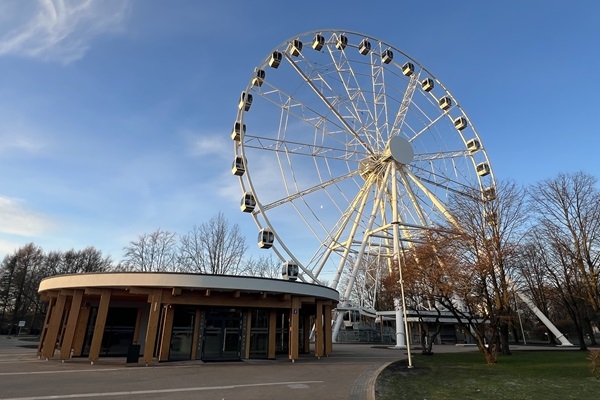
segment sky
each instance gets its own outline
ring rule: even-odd
[[[0,9],[0,258],[31,242],[48,251],[64,251],[94,246],[117,262],[123,258],[123,247],[143,234],[159,229],[184,234],[222,212],[231,224],[237,224],[253,252],[257,226],[239,208],[240,186],[231,173],[232,148],[230,134],[235,119],[239,94],[247,85],[253,69],[278,45],[301,33],[329,29],[355,31],[388,42],[425,65],[460,102],[484,144],[497,179],[511,179],[524,186],[565,173],[583,171],[600,178],[598,158],[599,130],[595,120],[600,90],[600,34],[597,28],[600,3],[594,1],[514,0],[496,1],[356,1],[334,2],[143,0],[3,0]]]

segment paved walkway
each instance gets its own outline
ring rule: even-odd
[[[89,398],[100,397],[107,399],[141,398],[146,399],[260,399],[313,400],[328,399],[375,400],[375,380],[380,371],[390,363],[407,357],[406,349],[397,349],[378,346],[355,344],[334,344],[332,356],[319,359],[306,355],[292,363],[284,358],[273,360],[250,360],[242,362],[225,362],[207,363],[196,361],[159,363],[148,367],[142,364],[126,365],[125,358],[102,358],[92,366],[85,358],[75,358],[64,362],[54,359],[48,361],[36,359],[36,343],[0,336],[0,400],[47,400],[59,398]],[[463,347],[450,345],[434,346],[434,352],[463,351],[478,351],[474,346]]]

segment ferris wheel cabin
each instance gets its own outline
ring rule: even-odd
[[[386,64],[389,64],[393,59],[393,54],[392,50],[388,48],[382,54],[382,62]]]
[[[298,39],[294,39],[290,45],[290,52],[292,56],[299,56],[301,52],[303,47],[303,43]]]
[[[455,127],[459,130],[462,130],[466,128],[468,124],[467,121],[467,119],[461,116],[462,117],[457,117],[453,122]]]
[[[406,76],[411,76],[414,72],[414,64],[409,62],[406,62],[402,67],[402,73]]]
[[[467,144],[467,148],[470,154],[472,154],[478,151],[481,147],[480,142],[476,139],[472,139],[468,141],[467,140],[466,146]]]
[[[364,39],[360,42],[359,47],[359,53],[363,55],[367,55],[371,48],[371,44],[370,43],[367,39]]]
[[[282,58],[282,53],[277,51],[276,51],[274,52],[273,52],[269,61],[269,66],[276,69],[280,65]]]
[[[488,163],[482,162],[476,166],[476,171],[479,176],[485,176],[489,174],[490,174],[491,171]]]
[[[324,44],[325,40],[323,36],[319,34],[316,34],[312,44],[312,48],[318,51],[321,50]]]
[[[483,189],[482,194],[483,200],[486,201],[491,201],[496,199],[496,191],[494,187],[490,186]]]
[[[259,231],[258,238],[258,247],[260,248],[267,249],[271,248],[274,242],[274,235],[272,231],[268,229],[264,228]]]
[[[433,89],[434,85],[434,81],[430,78],[427,78],[421,82],[422,88],[424,91],[429,92]]]
[[[247,212],[249,213],[253,211],[256,205],[256,201],[254,195],[249,192],[245,192],[243,196],[240,205],[240,207],[243,212]]]
[[[236,156],[233,162],[232,167],[232,173],[237,176],[243,176],[245,172],[245,168],[243,158],[242,156]]]
[[[447,110],[451,107],[452,103],[451,99],[448,97],[444,97],[439,100],[439,105],[442,110]]]
[[[250,108],[252,104],[253,98],[252,94],[244,92],[242,92],[240,96],[240,100],[239,105],[238,104],[239,109],[244,109],[244,111],[249,111]]]
[[[254,74],[252,81],[252,85],[260,87],[264,81],[266,75],[264,70],[255,67]]]
[[[348,40],[346,36],[344,35],[340,35],[337,40],[336,45],[336,49],[340,50],[344,50],[348,43]]]
[[[297,280],[299,273],[299,266],[295,263],[291,261],[288,261],[282,264],[282,277],[284,280],[295,281]]]
[[[241,124],[241,122],[235,122],[231,135],[232,140],[236,141],[240,141],[241,140],[241,136],[246,133],[246,126],[245,124]]]

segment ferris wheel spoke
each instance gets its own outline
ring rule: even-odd
[[[367,141],[372,148],[378,148],[376,138],[372,136],[371,132],[378,133],[374,111],[368,106],[370,102],[365,95],[373,89],[364,90],[360,79],[352,65],[352,61],[347,57],[346,49],[339,52],[335,51],[330,47],[329,52],[340,82],[342,86],[346,101],[341,98],[339,103],[350,115],[345,119],[355,121],[359,124],[358,130]],[[353,45],[349,47],[358,52],[358,46]],[[368,81],[373,82],[372,76]]]
[[[286,52],[284,55],[289,61],[296,71],[304,80],[314,91],[322,102],[327,105],[329,109],[336,117],[342,125],[346,128],[348,132],[352,134],[357,142],[361,144],[362,146],[367,152],[371,153],[373,152],[372,147],[368,145],[358,133],[346,120],[339,112],[335,106],[332,103],[315,85],[308,77],[296,64],[290,57]]]
[[[429,120],[428,124],[427,124],[417,132],[413,132],[413,135],[409,138],[409,142],[412,142],[418,138],[424,133],[430,130],[437,122],[441,120],[448,115],[447,111],[440,114],[433,119],[429,119]],[[426,113],[419,109],[423,115],[426,115]]]
[[[408,110],[411,104],[412,100],[417,84],[419,80],[416,73],[415,75],[414,73],[410,76],[406,91],[404,93],[403,98],[395,118],[391,131],[391,136],[398,135],[401,133]]]
[[[415,174],[420,181],[436,187],[444,191],[451,192],[464,197],[465,196],[473,198],[473,187],[467,185],[445,175],[441,175],[432,171],[413,166],[413,170],[419,171],[419,175]],[[426,176],[430,176],[436,179],[424,177]]]
[[[410,170],[406,169],[405,168],[404,172],[411,180],[425,195],[432,203],[453,225],[457,226],[457,223],[453,216],[448,212],[445,206],[434,193],[429,190],[421,181],[418,177],[413,174]]]
[[[248,149],[252,149],[282,153],[288,153],[302,156],[323,158],[333,160],[344,161],[357,160],[366,156],[366,153],[357,152],[355,149],[325,147],[309,143],[294,142],[287,140],[264,137],[246,135],[244,146]]]
[[[262,206],[261,208],[263,212],[282,205],[283,204],[290,202],[311,194],[319,190],[325,189],[329,186],[352,177],[358,174],[358,171],[352,171],[348,173],[337,177],[328,181],[326,181],[314,186],[292,194],[286,197]]]
[[[361,189],[349,205],[349,207],[334,226],[334,234],[329,236],[331,238],[325,242],[326,248],[324,255],[318,264],[316,270],[317,277],[320,274],[325,264],[328,260],[333,251],[337,251],[341,248],[342,252],[338,266],[331,287],[336,289],[348,257],[351,252],[352,248],[351,244],[354,240],[358,229],[360,225],[360,220],[366,206],[370,189],[372,185],[367,182]],[[354,216],[354,222],[351,226],[345,243],[342,243],[341,236]]]
[[[425,218],[425,214],[422,208],[422,205],[415,194],[410,183],[407,178],[405,170],[407,168],[399,168],[397,171],[400,177],[407,194],[411,202],[412,202],[413,208],[417,215],[419,221],[422,225],[424,227],[428,225],[427,219]]]

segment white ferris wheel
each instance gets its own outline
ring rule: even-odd
[[[241,209],[254,218],[259,230],[258,246],[271,249],[288,267],[298,266],[300,280],[327,284],[340,292],[340,309],[354,302],[363,309],[373,309],[372,296],[353,296],[353,291],[377,290],[376,286],[360,287],[368,263],[375,259],[392,259],[426,230],[450,218],[445,206],[450,196],[472,196],[473,189],[480,190],[484,199],[496,197],[494,175],[484,146],[472,123],[455,98],[437,78],[416,60],[386,42],[360,33],[336,30],[320,30],[295,36],[278,45],[254,70],[247,87],[242,91],[232,132],[235,155],[232,171],[239,178],[242,192]]]

